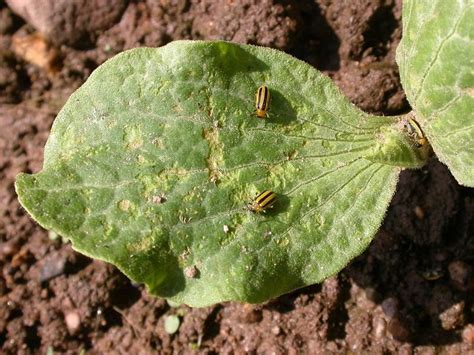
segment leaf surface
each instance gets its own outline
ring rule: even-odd
[[[300,287],[318,282],[337,272],[365,249],[378,229],[394,190],[401,166],[420,166],[423,160],[400,128],[399,119],[370,116],[357,109],[344,98],[330,80],[308,65],[280,52],[265,48],[221,42],[197,42],[181,41],[157,49],[141,48],[124,52],[100,66],[82,87],[72,95],[56,119],[46,146],[43,171],[33,175],[22,174],[17,178],[16,187],[21,203],[41,225],[70,239],[75,249],[87,255],[113,263],[132,279],[146,284],[151,292],[179,303],[201,306],[228,300],[261,302]],[[258,193],[270,189],[279,195],[273,208],[261,214],[249,212],[246,207]],[[263,120],[256,117],[254,110],[256,89],[263,84],[268,86],[272,96],[269,115]]]
[[[403,36],[397,51],[397,59],[400,69],[401,80],[409,101],[438,158],[448,166],[455,177],[462,184],[474,187],[474,0],[445,0],[427,1],[405,0],[403,4]]]

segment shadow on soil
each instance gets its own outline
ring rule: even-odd
[[[306,0],[300,2],[301,14],[301,22],[300,35],[295,42],[290,54],[299,58],[314,66],[319,70],[324,71],[337,71],[340,67],[340,57],[338,52],[340,45],[340,39],[323,15],[320,7],[316,2]]]

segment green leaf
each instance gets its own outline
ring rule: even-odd
[[[408,99],[435,152],[441,161],[447,164],[453,174],[461,184],[474,187],[474,0],[445,0],[427,1],[405,0],[403,4],[403,36],[397,51],[397,61],[400,67],[401,80]]]
[[[400,167],[419,167],[424,161],[401,128],[403,119],[369,116],[348,103],[330,80],[308,65],[281,52],[265,48],[221,42],[197,42],[181,41],[156,49],[134,49],[118,55],[98,68],[83,86],[72,95],[56,119],[45,149],[44,169],[36,175],[18,175],[16,187],[22,205],[43,226],[69,238],[75,249],[87,255],[114,263],[132,279],[146,284],[152,293],[168,298],[171,302],[202,306],[226,300],[261,302],[300,287],[321,281],[337,272],[365,249],[378,229],[394,190]],[[245,209],[256,194],[268,188],[279,195],[275,207],[259,215]],[[254,110],[255,91],[265,82],[272,95],[269,117],[263,120],[256,117]]]

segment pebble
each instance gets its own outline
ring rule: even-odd
[[[40,271],[39,281],[42,283],[48,281],[53,278],[63,274],[66,264],[66,259],[58,254],[56,254],[49,257],[45,262],[43,266]]]
[[[373,318],[373,325],[372,323],[375,338],[381,338],[384,336],[385,336],[387,325],[385,320],[381,317],[378,316]]]
[[[454,261],[449,264],[448,269],[452,285],[457,289],[464,292],[474,288],[474,284],[473,271],[472,266],[462,261]]]
[[[43,36],[38,33],[32,33],[34,34],[22,35],[14,34],[12,38],[12,48],[17,57],[40,68],[45,70],[49,74],[55,73],[59,68],[59,52],[47,42]]]
[[[281,332],[281,328],[278,326],[274,326],[273,328],[272,326],[271,332],[275,335],[279,335]]]
[[[80,317],[78,313],[74,311],[72,311],[65,314],[65,319],[66,325],[70,333],[75,333],[80,328],[81,320],[80,322]]]
[[[451,306],[441,313],[440,313],[439,317],[441,324],[442,328],[446,330],[450,330],[458,328],[464,324],[464,313],[465,305],[464,300],[460,302],[456,303]]]
[[[381,307],[384,313],[388,319],[391,319],[397,314],[398,310],[398,303],[399,303],[397,299],[393,297],[388,297],[390,298],[386,298],[381,304]]]
[[[474,345],[474,324],[469,324],[463,329],[462,336],[464,342],[470,345]]]
[[[18,15],[46,37],[51,42],[57,45],[63,44],[83,46],[85,38],[93,37],[99,32],[106,30],[116,23],[120,18],[127,4],[127,0],[116,0],[102,1],[98,0],[82,1],[30,0],[7,0],[10,9]]]
[[[174,315],[168,315],[164,320],[164,326],[166,333],[170,334],[170,335],[175,333],[178,331],[180,324],[180,320],[178,316]]]

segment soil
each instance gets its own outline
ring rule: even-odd
[[[88,42],[78,43],[78,37],[55,36],[53,29],[44,36],[38,33],[31,18],[26,22],[0,0],[0,265],[0,347],[2,353],[117,353],[266,353],[271,354],[328,353],[474,353],[474,190],[459,186],[446,168],[434,158],[422,169],[402,172],[396,192],[384,222],[369,249],[338,274],[322,283],[285,295],[261,305],[226,303],[200,309],[170,307],[164,300],[150,296],[142,287],[133,284],[112,266],[77,254],[57,236],[44,230],[32,221],[18,203],[13,186],[15,175],[20,172],[38,172],[42,165],[43,148],[53,119],[68,97],[99,64],[122,50],[139,46],[159,46],[176,39],[224,39],[279,48],[309,63],[330,76],[347,96],[365,111],[388,115],[410,111],[401,87],[394,56],[401,34],[401,0],[358,0],[354,1],[298,0],[201,0],[122,1],[124,11],[98,26],[77,24]],[[164,322],[168,315],[178,315],[181,327],[173,334],[165,333]],[[79,11],[94,11],[93,0]],[[77,18],[98,18],[82,12]]]

